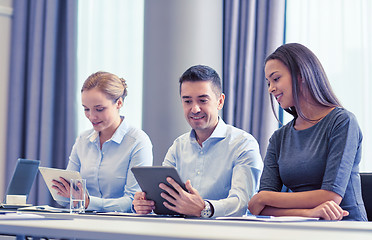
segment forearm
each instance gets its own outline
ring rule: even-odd
[[[327,201],[333,201],[340,205],[342,197],[335,193],[330,191],[320,189],[320,190],[307,191],[301,192],[277,192],[263,191],[259,193],[263,196],[261,200],[265,206],[270,206],[275,208],[292,209],[306,209],[313,208]]]
[[[294,216],[311,217],[318,218],[326,220],[342,220],[342,218],[349,215],[349,212],[342,209],[338,204],[333,201],[327,201],[314,208],[308,209],[285,209],[269,207],[265,207],[261,212],[261,215],[278,216]]]
[[[214,211],[213,217],[232,216],[241,216],[247,213],[247,202],[245,201],[241,201],[236,197],[231,197],[229,198],[218,200],[210,200],[206,199],[213,205]]]
[[[114,198],[107,199],[90,196],[90,202],[88,206],[87,210],[91,210],[106,211],[106,212],[113,211],[127,212],[131,212],[131,208],[132,202],[133,199],[128,196],[125,196],[120,198],[112,199]]]
[[[309,217],[309,210],[307,209],[290,209],[276,208],[268,206],[262,210],[262,211],[260,215],[271,216],[296,216]]]

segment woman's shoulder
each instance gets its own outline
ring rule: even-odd
[[[349,111],[344,108],[338,107],[336,107],[329,115],[329,121],[333,121],[335,123],[347,123],[359,125],[358,124],[356,117],[353,113]]]
[[[129,125],[127,125],[127,130],[125,134],[125,135],[134,139],[136,139],[136,141],[149,141],[151,142],[149,137],[146,132],[139,128]]]

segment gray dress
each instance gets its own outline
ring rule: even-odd
[[[270,139],[268,148],[264,163],[264,168],[260,183],[260,191],[281,191],[283,184],[294,192],[298,192],[322,189],[331,191],[340,195],[343,199],[340,205],[343,209],[349,211],[350,215],[343,220],[353,220],[366,221],[367,219],[361,192],[361,186],[359,174],[359,165],[361,158],[361,150],[362,134],[356,119],[352,113],[342,108],[336,108],[315,125],[305,130],[294,130],[295,119],[293,120],[275,132]]]

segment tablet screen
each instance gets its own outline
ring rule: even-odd
[[[146,193],[146,199],[155,201],[155,208],[154,213],[161,215],[182,215],[178,213],[168,209],[162,204],[166,200],[160,196],[161,192],[166,192],[160,188],[158,184],[163,183],[172,188],[173,188],[166,180],[167,177],[172,177],[186,192],[185,184],[181,179],[177,171],[174,167],[156,166],[139,166],[131,168],[131,169],[138,183],[142,190],[142,191]]]

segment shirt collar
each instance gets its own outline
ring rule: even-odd
[[[221,139],[226,137],[227,126],[225,122],[221,119],[223,118],[218,117],[218,123],[216,127],[209,138],[206,141],[209,139]],[[190,137],[196,140],[196,133],[194,129],[192,129],[190,133]]]
[[[120,144],[126,133],[128,128],[128,126],[124,118],[124,116],[121,116],[122,121],[121,123],[109,141],[112,141],[117,143]],[[94,131],[86,137],[91,141],[89,142],[93,142],[98,141],[99,133],[100,132]]]

